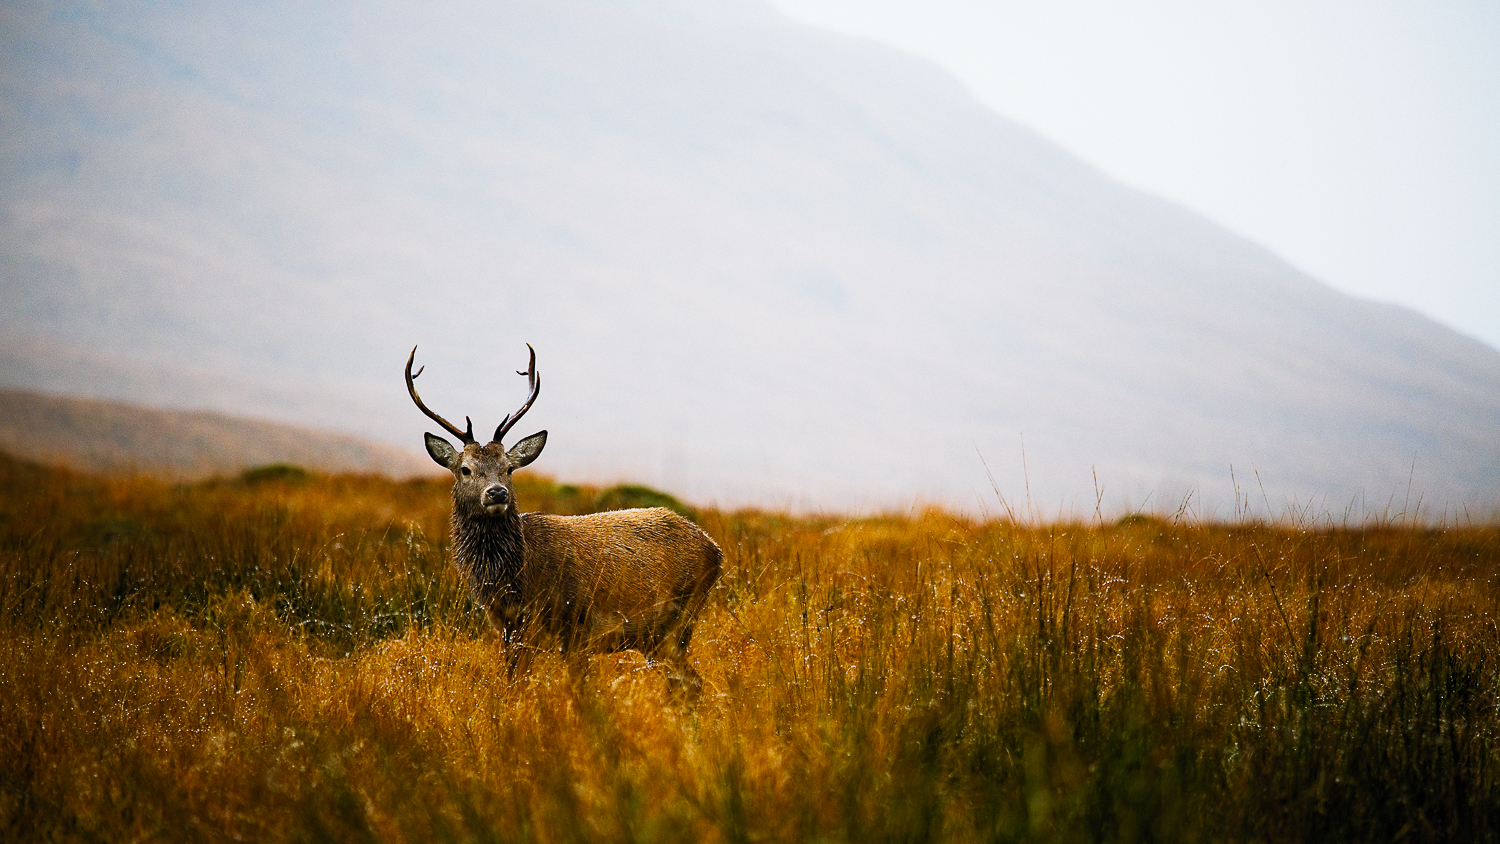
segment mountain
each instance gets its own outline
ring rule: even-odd
[[[83,398],[55,396],[16,390],[0,390],[0,451],[30,460],[62,464],[88,471],[121,473],[138,471],[184,479],[235,475],[252,468],[281,463],[328,472],[379,474],[396,477],[431,475],[437,470],[425,460],[387,446],[355,440],[340,434],[214,413],[168,410]]]
[[[451,419],[471,415],[482,432],[522,402],[526,342],[536,347],[544,391],[515,434],[552,432],[538,468],[565,479],[648,482],[705,503],[865,509],[934,502],[983,512],[1028,505],[1040,515],[1187,507],[1200,517],[1304,507],[1337,517],[1421,506],[1436,514],[1500,508],[1500,353],[1406,310],[1345,297],[1214,223],[1119,183],[985,106],[936,67],[891,50],[794,25],[757,0],[572,0],[445,4],[440,8],[335,1],[323,4],[15,2],[0,8],[0,285],[0,370],[12,386],[238,413],[344,432],[417,451],[428,424],[407,399],[399,368],[416,343],[425,401]]]

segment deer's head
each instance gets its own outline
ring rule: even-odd
[[[528,398],[519,410],[505,417],[489,443],[481,445],[474,437],[471,420],[466,416],[467,429],[461,430],[427,407],[416,390],[414,380],[425,368],[412,372],[416,347],[411,352],[405,370],[408,391],[419,409],[463,444],[459,447],[432,433],[425,433],[426,450],[435,462],[452,472],[454,476],[453,498],[456,510],[463,515],[501,515],[515,510],[512,482],[512,472],[533,462],[542,451],[548,435],[545,430],[524,438],[507,450],[502,444],[503,437],[529,409],[539,393],[540,381],[535,364],[535,353],[528,344],[530,355],[528,370],[516,373],[527,377],[530,390]]]

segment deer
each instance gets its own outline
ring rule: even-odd
[[[541,390],[535,350],[527,343],[531,358],[525,372],[530,394],[518,410],[505,416],[487,445],[476,441],[470,417],[462,431],[425,405],[414,384],[426,366],[413,373],[415,345],[404,368],[409,397],[424,414],[461,442],[458,446],[431,432],[425,434],[425,448],[434,461],[452,473],[451,547],[455,566],[505,644],[510,681],[529,667],[532,655],[547,649],[560,649],[572,668],[586,670],[589,655],[634,650],[666,669],[669,694],[696,700],[703,682],[686,657],[695,621],[722,572],[724,555],[718,545],[697,525],[667,508],[632,509],[573,516],[518,511],[511,473],[536,461],[548,439],[546,429],[521,439],[507,450],[501,441],[532,406]]]

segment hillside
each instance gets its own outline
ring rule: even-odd
[[[124,403],[46,395],[27,391],[0,390],[0,451],[38,461],[59,463],[83,470],[114,473],[139,472],[185,479],[232,475],[249,468],[276,463],[288,463],[326,472],[381,474],[392,477],[433,474],[431,465],[413,454],[324,431],[210,413],[145,408]]]
[[[1040,514],[1190,507],[1201,516],[1309,507],[1337,518],[1420,504],[1434,515],[1500,506],[1500,353],[1406,310],[1345,297],[1211,221],[1124,186],[985,106],[933,66],[887,49],[794,25],[757,0],[461,2],[421,11],[399,3],[96,5],[37,1],[0,8],[0,286],[0,378],[12,387],[251,415],[414,448],[427,424],[405,396],[399,368],[414,343],[427,370],[422,393],[437,411],[487,430],[522,400],[525,342],[535,345],[546,387],[518,434],[552,432],[538,470],[583,481],[649,483],[703,502],[825,509],[905,508],[923,500],[980,512],[1030,504]]]

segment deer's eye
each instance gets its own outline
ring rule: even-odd
[[[461,472],[463,476],[471,476],[472,472],[469,466],[461,466]]]

